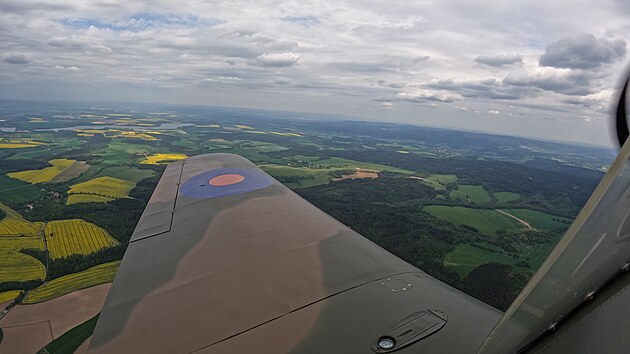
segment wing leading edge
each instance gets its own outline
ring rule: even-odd
[[[135,231],[105,304],[90,345],[89,352],[217,352],[274,352],[387,352],[373,346],[385,335],[397,337],[398,342],[394,350],[430,350],[434,352],[474,352],[499,318],[500,312],[434,279],[382,249],[305,201],[242,157],[229,154],[213,154],[194,157],[168,166]],[[406,347],[402,346],[424,337],[421,341]],[[398,331],[405,326],[413,331]]]

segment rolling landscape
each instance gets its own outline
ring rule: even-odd
[[[614,158],[615,151],[603,148],[397,124],[336,120],[315,114],[208,107],[101,103],[71,104],[0,101],[0,341],[9,348],[22,333],[30,333],[34,352],[41,349],[51,353],[74,352],[90,335],[107,289],[115,275],[133,230],[167,164],[191,156],[216,152],[226,152],[242,155],[317,207],[394,254],[431,275],[504,311],[555,245],[580,210]],[[70,306],[78,294],[94,291],[94,304],[85,311],[72,311],[72,319],[55,317],[59,308]],[[31,311],[35,306],[57,331],[51,338],[39,319],[24,323],[13,320],[22,312]]]

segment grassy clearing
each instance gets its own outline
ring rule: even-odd
[[[432,175],[427,177],[422,177],[412,176],[409,178],[417,179],[422,183],[428,186],[433,188],[437,191],[441,191],[446,189],[446,185],[450,183],[454,183],[458,180],[456,175]]]
[[[145,160],[140,163],[144,164],[157,164],[168,163],[187,158],[188,156],[184,154],[176,153],[169,153],[167,154],[156,154],[149,156],[147,156]]]
[[[99,315],[97,315],[89,320],[72,328],[68,331],[45,346],[40,352],[51,354],[63,354],[74,353],[81,345],[84,342],[93,334],[98,320]]]
[[[81,254],[85,255],[93,253],[101,249],[117,245],[119,242],[109,235],[106,230],[81,219],[72,219],[68,220],[60,220],[47,223],[45,229],[45,234],[50,257],[54,259],[64,258],[74,254]]]
[[[29,170],[25,171],[8,173],[7,175],[12,178],[15,178],[27,182],[35,184],[38,183],[50,182],[56,177],[67,169],[71,167],[76,161],[75,160],[61,159],[55,159],[48,162],[53,166],[38,170]]]
[[[334,157],[331,158],[318,160],[313,160],[309,161],[312,165],[326,167],[330,168],[333,167],[341,169],[356,169],[356,168],[380,171],[392,172],[410,175],[415,173],[415,172],[390,166],[386,165],[363,162],[352,160]]]
[[[444,219],[456,225],[467,225],[475,228],[485,235],[495,235],[499,230],[503,230],[507,232],[514,231],[524,227],[519,222],[494,210],[477,209],[462,207],[438,206],[426,206],[423,210],[436,217]]]
[[[521,199],[521,195],[519,193],[509,192],[494,192],[493,195],[497,201],[497,202],[502,203],[507,203],[519,200]]]
[[[13,281],[25,281],[39,279],[44,279],[46,274],[45,266],[36,259],[20,252],[20,250],[29,248],[43,250],[44,246],[42,238],[38,236],[0,236],[0,282]]]
[[[470,271],[483,264],[491,262],[496,262],[506,264],[517,267],[519,270],[529,271],[529,268],[517,266],[517,263],[524,261],[520,258],[512,257],[507,255],[480,248],[467,244],[459,244],[450,252],[445,256],[444,265],[449,268],[458,273],[461,278],[465,277]]]
[[[23,301],[28,304],[36,303],[50,300],[67,294],[79,290],[98,285],[112,282],[120,265],[120,261],[116,261],[98,265],[81,272],[71,274],[60,277],[46,283],[29,292]]]
[[[33,185],[16,179],[11,178],[5,175],[0,175],[0,203],[22,203],[36,199],[41,195],[41,191],[39,187]]]
[[[99,198],[73,197],[71,195],[88,195],[102,197],[109,199],[127,198],[130,191],[135,186],[134,182],[127,181],[122,179],[110,177],[98,177],[88,181],[71,186],[67,193],[69,196],[67,203],[68,205],[86,200],[93,202],[96,201],[110,201]]]
[[[505,211],[517,217],[526,221],[533,227],[537,229],[555,230],[562,229],[567,227],[571,224],[572,220],[570,219],[532,210],[526,209],[506,209]]]
[[[490,203],[491,199],[487,191],[482,186],[476,185],[459,185],[457,190],[453,190],[449,193],[449,197],[453,200],[465,202],[471,202],[477,204],[481,204]]]
[[[328,183],[332,180],[331,173],[337,170],[335,169],[320,169],[300,168],[277,165],[262,165],[260,168],[290,188],[306,188]]]
[[[0,303],[6,302],[15,299],[22,291],[20,290],[10,290],[12,291],[1,292],[0,295]]]
[[[18,213],[4,205],[0,204],[0,208],[6,213],[6,216],[0,220],[0,239],[5,236],[38,236],[44,224],[38,222],[34,223],[26,220]]]

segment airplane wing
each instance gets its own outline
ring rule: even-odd
[[[190,353],[194,352],[221,353],[338,353],[439,352],[460,353],[475,352],[501,315],[499,311],[436,280],[384,250],[305,201],[242,157],[230,154],[211,154],[189,158],[168,166],[137,226],[99,318],[89,349],[92,353]]]

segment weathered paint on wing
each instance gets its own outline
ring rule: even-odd
[[[382,249],[313,206],[270,177],[244,158],[229,154],[213,154],[190,158],[168,167],[135,231],[98,322],[88,351],[96,353],[127,352],[147,352],[187,353],[199,351],[220,353],[241,352],[272,353],[293,352],[298,353],[371,352],[378,338],[409,315],[425,310],[442,310],[448,317],[446,324],[428,337],[399,351],[474,352],[500,316],[500,312],[434,279]]]

